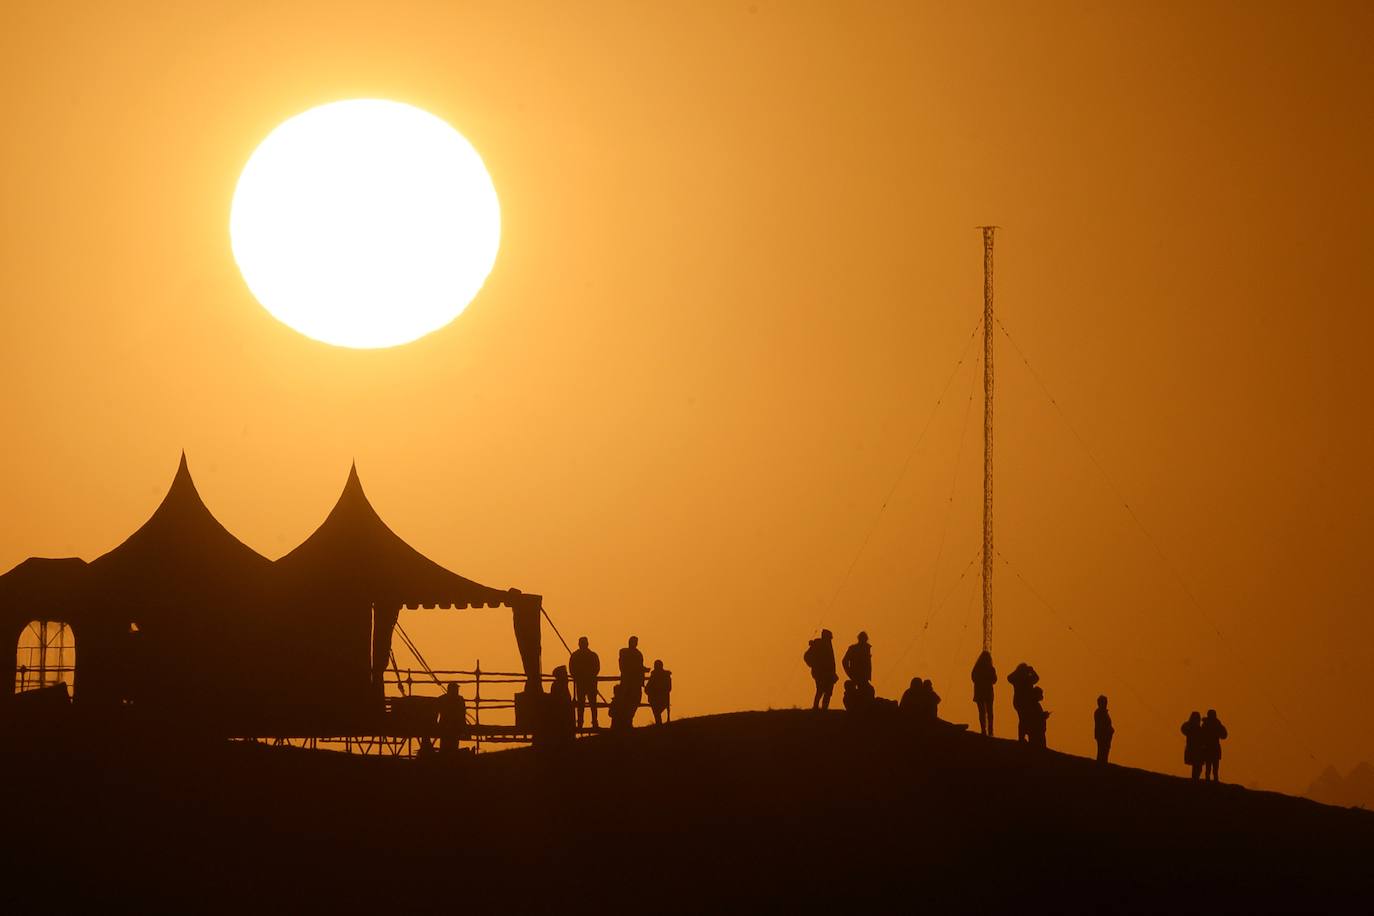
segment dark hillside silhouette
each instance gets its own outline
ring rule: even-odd
[[[496,912],[543,910],[605,911],[628,899],[667,912],[852,911],[899,905],[931,911],[1349,911],[1367,905],[1374,816],[1296,798],[1119,767],[954,730],[893,727],[902,719],[805,710],[691,718],[623,735],[605,734],[546,752],[528,749],[469,757],[458,767],[239,744],[85,745],[52,740],[0,747],[10,829],[4,846],[13,895],[58,888],[67,907],[135,900],[146,909],[309,909],[426,906]]]

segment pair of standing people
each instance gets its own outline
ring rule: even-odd
[[[822,629],[820,637],[810,640],[802,659],[809,668],[816,686],[812,710],[828,709],[835,685],[838,681],[833,643],[833,633],[827,629]],[[857,641],[847,649],[840,663],[847,677],[846,695],[864,693],[871,699],[872,660],[871,649],[866,632],[860,631],[857,637]]]
[[[1202,772],[1206,781],[1218,781],[1219,764],[1221,756],[1221,741],[1228,737],[1228,732],[1217,716],[1216,709],[1209,709],[1204,719],[1196,710],[1192,712],[1188,720],[1184,722],[1180,729],[1185,738],[1184,761],[1191,769],[1191,778],[1197,780]]]
[[[1044,710],[1042,703],[1044,696],[1043,689],[1038,686],[1040,678],[1035,669],[1023,661],[1013,671],[1007,679],[1013,688],[1013,706],[1018,715],[1018,741],[1026,741],[1035,746],[1046,747],[1046,725],[1050,713]]]

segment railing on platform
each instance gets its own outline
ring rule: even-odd
[[[502,744],[529,744],[534,739],[529,729],[518,726],[515,720],[515,695],[525,689],[527,678],[523,672],[481,669],[480,660],[470,669],[425,669],[389,667],[383,677],[387,714],[391,714],[395,700],[410,697],[442,697],[449,684],[456,684],[464,696],[467,722],[465,741],[470,741],[474,752],[481,752],[483,743]],[[419,749],[421,736],[401,734],[398,728],[379,735],[299,736],[244,736],[242,740],[281,746],[336,749],[365,755],[413,757]],[[76,669],[71,665],[32,666],[21,664],[16,667],[16,692],[23,692],[62,681],[70,684]],[[609,727],[608,698],[598,690],[598,714]],[[580,735],[593,733],[591,710],[585,710],[585,727],[577,730]],[[597,684],[615,684],[620,680],[617,676],[599,676]],[[552,674],[543,674],[540,679],[542,689],[554,680]],[[637,710],[650,710],[647,698],[642,698]],[[671,721],[671,703],[665,709],[667,721]]]
[[[467,724],[464,742],[471,742],[470,752],[480,753],[483,744],[531,744],[533,734],[515,724],[515,694],[524,690],[527,680],[523,672],[483,670],[478,660],[472,669],[422,669],[389,667],[384,676],[387,710],[390,716],[396,701],[411,697],[441,698],[450,683],[458,685],[465,698]],[[424,740],[419,734],[404,734],[401,727],[380,735],[290,736],[247,738],[241,740],[272,745],[334,750],[367,756],[415,757]],[[615,676],[600,676],[598,684],[614,684],[620,680]],[[597,703],[606,716],[608,701],[603,694]],[[553,679],[551,674],[542,674],[540,680],[544,689]],[[578,735],[592,734],[593,728],[578,729]],[[637,709],[650,709],[647,699],[643,699]],[[671,704],[665,708],[667,720],[671,721]],[[590,723],[591,715],[587,709],[584,720]]]
[[[470,732],[476,750],[480,752],[482,742],[530,744],[532,737],[528,731],[517,727],[514,721],[515,694],[523,690],[527,680],[524,672],[483,670],[478,659],[472,669],[421,669],[393,667],[386,669],[383,679],[390,711],[391,701],[400,697],[418,696],[441,697],[449,684],[456,684],[464,695]],[[492,722],[491,714],[509,710],[511,722]],[[599,676],[597,684],[614,684],[619,682],[619,676]],[[610,701],[603,695],[599,695],[598,705],[604,714]],[[541,674],[541,686],[545,687],[554,680],[552,674]],[[650,705],[644,696],[637,709],[650,709]],[[667,721],[671,721],[671,699],[665,710]],[[594,730],[585,726],[578,733],[587,734]],[[590,721],[591,713],[587,709],[584,721]],[[497,689],[498,696],[490,696],[493,686]],[[485,698],[482,694],[484,684],[489,692]],[[488,721],[483,723],[483,712],[488,713]]]

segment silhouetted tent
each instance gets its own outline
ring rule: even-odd
[[[122,544],[95,560],[31,558],[0,577],[0,625],[12,648],[31,619],[61,620],[71,625],[78,655],[73,702],[88,711],[129,705],[149,716],[173,718],[180,726],[236,735],[318,735],[371,733],[384,708],[381,675],[389,655],[392,631],[401,606],[511,607],[526,674],[539,676],[541,598],[514,590],[496,590],[458,576],[415,551],[385,525],[367,500],[354,468],[334,509],[313,536],[275,563],[240,542],[215,519],[199,496],[183,455],[170,489],[150,518]]]
[[[281,598],[287,611],[282,623],[302,649],[298,664],[308,670],[308,680],[320,692],[341,704],[332,712],[350,717],[378,708],[394,630],[401,607],[468,608],[510,606],[515,616],[517,640],[527,673],[539,674],[539,597],[495,589],[459,576],[415,550],[382,521],[364,492],[355,467],[351,468],[341,495],[327,518],[308,539],[276,563]],[[293,699],[307,710],[318,705],[302,695]]]
[[[192,481],[184,453],[168,492],[151,517],[122,544],[88,564],[87,589],[93,616],[101,619],[101,632],[123,639],[120,692],[138,706],[174,709],[190,723],[208,726],[245,719],[249,708],[260,706],[269,687],[261,682],[254,655],[270,632],[274,614],[269,604],[272,562],[231,535],[206,507]],[[80,656],[79,682],[85,675],[85,656]],[[78,633],[78,652],[85,650]]]

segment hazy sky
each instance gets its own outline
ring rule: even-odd
[[[915,673],[933,679],[947,719],[976,722],[968,674],[980,641],[975,568],[982,499],[975,347],[916,445],[980,315],[982,253],[977,224],[998,223],[998,313],[1059,408],[1003,336],[998,339],[996,657],[1003,675],[1024,658],[1042,673],[1052,746],[1088,753],[1095,695],[1109,693],[1117,729],[1114,760],[1181,773],[1182,719],[1214,705],[1230,728],[1225,777],[1288,790],[1374,754],[1372,597],[1370,320],[1372,8],[1313,4],[586,3],[9,3],[0,8],[0,389],[0,569],[33,555],[99,556],[141,524],[162,496],[184,447],[206,503],[235,534],[269,557],[284,554],[324,519],[354,458],[376,508],[400,535],[443,564],[491,586],[537,591],[567,637],[587,633],[608,664],[630,631],[674,672],[677,714],[810,703],[804,644],[824,623],[844,647],[861,627],[872,635],[878,692],[895,697]],[[350,351],[316,343],[279,324],[252,300],[229,253],[227,212],[239,169],[275,124],[313,105],[355,96],[398,99],[437,113],[482,153],[503,204],[503,245],[486,288],[456,323],[392,351]],[[507,614],[488,611],[411,621],[432,664],[516,664]],[[998,696],[1003,733],[1013,728],[1007,691]]]

